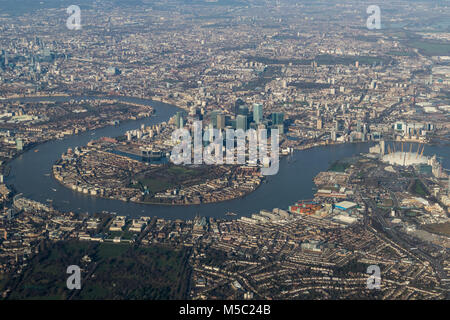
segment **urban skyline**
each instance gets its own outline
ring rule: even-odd
[[[448,300],[450,267],[450,54],[450,9],[446,1],[359,1],[229,0],[109,1],[105,0],[55,1],[15,3],[3,0],[0,23],[0,299],[127,300],[335,300]]]

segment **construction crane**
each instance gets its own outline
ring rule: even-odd
[[[416,159],[418,159],[420,147],[420,145],[419,143],[416,155]]]

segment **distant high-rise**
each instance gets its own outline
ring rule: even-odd
[[[332,141],[336,141],[337,140],[337,136],[336,131],[333,130],[331,133],[331,139]]]
[[[359,119],[357,122],[357,127],[356,131],[359,132],[361,132],[361,122]]]
[[[339,131],[340,129],[340,124],[339,120],[335,120],[335,124],[334,122],[335,126],[335,131]]]
[[[263,105],[258,103],[255,103],[253,106],[253,121],[258,124],[262,122],[263,118]]]
[[[249,112],[248,107],[244,105],[240,105],[238,108],[238,110],[237,114],[239,115],[243,115],[248,116]]]
[[[220,111],[216,110],[215,110],[210,113],[210,120],[212,124],[213,127],[216,128],[217,128],[217,117],[219,113],[220,115]]]
[[[118,75],[122,72],[116,67],[114,67],[112,66],[107,68],[106,73],[108,75]]]
[[[239,108],[240,106],[245,104],[245,102],[241,99],[239,99],[241,98],[237,99],[234,105],[234,112],[235,114],[239,114]]]
[[[221,113],[216,116],[217,128],[218,129],[220,130],[225,128],[225,115]]]
[[[238,115],[236,118],[236,129],[241,129],[245,131],[247,130],[247,116],[243,115]]]
[[[184,112],[178,111],[175,116],[175,121],[177,128],[183,128],[184,124],[183,113]]]
[[[272,125],[278,125],[283,124],[284,120],[284,113],[280,112],[274,112],[276,113],[272,113]]]

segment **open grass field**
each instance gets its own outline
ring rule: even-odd
[[[345,162],[339,161],[335,161],[335,162],[331,164],[330,169],[329,167],[328,171],[339,172],[345,172],[345,171],[350,165],[350,164]]]
[[[421,181],[417,179],[416,179],[414,183],[413,188],[412,187],[413,192],[422,197],[426,197],[428,194],[425,187]]]
[[[3,285],[12,288],[9,299],[67,299],[71,293],[66,287],[66,282],[68,275],[66,272],[68,266],[73,264],[80,265],[81,260],[84,255],[92,251],[93,244],[86,242],[77,242],[67,241],[69,242],[53,243],[49,249],[49,244],[41,245],[40,253],[29,262],[29,266],[25,269],[23,273],[16,278],[9,278]]]
[[[44,248],[35,258],[30,261],[28,266],[21,275],[0,280],[0,289],[12,288],[8,299],[82,299],[185,299],[190,279],[190,269],[187,262],[189,254],[188,249],[176,249],[159,246],[136,248],[128,244],[80,242],[76,241],[67,241],[49,244],[49,248]],[[66,286],[66,281],[69,276],[66,272],[68,265],[78,265],[82,269],[81,282],[81,290],[69,290]],[[87,254],[92,262],[82,262],[82,258]]]
[[[450,43],[446,43],[427,40],[418,40],[407,43],[409,46],[418,49],[420,53],[421,53],[428,56],[439,56],[443,55],[444,56],[449,55],[450,51]]]
[[[144,190],[146,189],[152,194],[165,191],[165,190],[177,187],[186,186],[202,183],[208,179],[219,177],[223,175],[224,171],[218,167],[204,166],[195,167],[191,166],[184,166],[169,165],[161,167],[154,168],[142,174],[138,177],[136,177],[137,183],[132,186]]]

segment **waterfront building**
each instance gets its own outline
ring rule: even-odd
[[[331,139],[332,141],[336,141],[337,139],[336,135],[336,131],[334,129],[331,133]]]
[[[322,118],[318,118],[317,121],[317,129],[320,130],[323,128],[323,123]]]
[[[19,138],[20,139],[16,139],[16,148],[17,150],[22,151],[23,149],[23,140]]]
[[[247,116],[243,115],[238,115],[236,118],[236,129],[241,129],[245,131],[247,130]]]
[[[248,116],[249,112],[248,107],[245,105],[241,105],[238,107],[238,111],[237,114],[239,115],[243,115]]]

